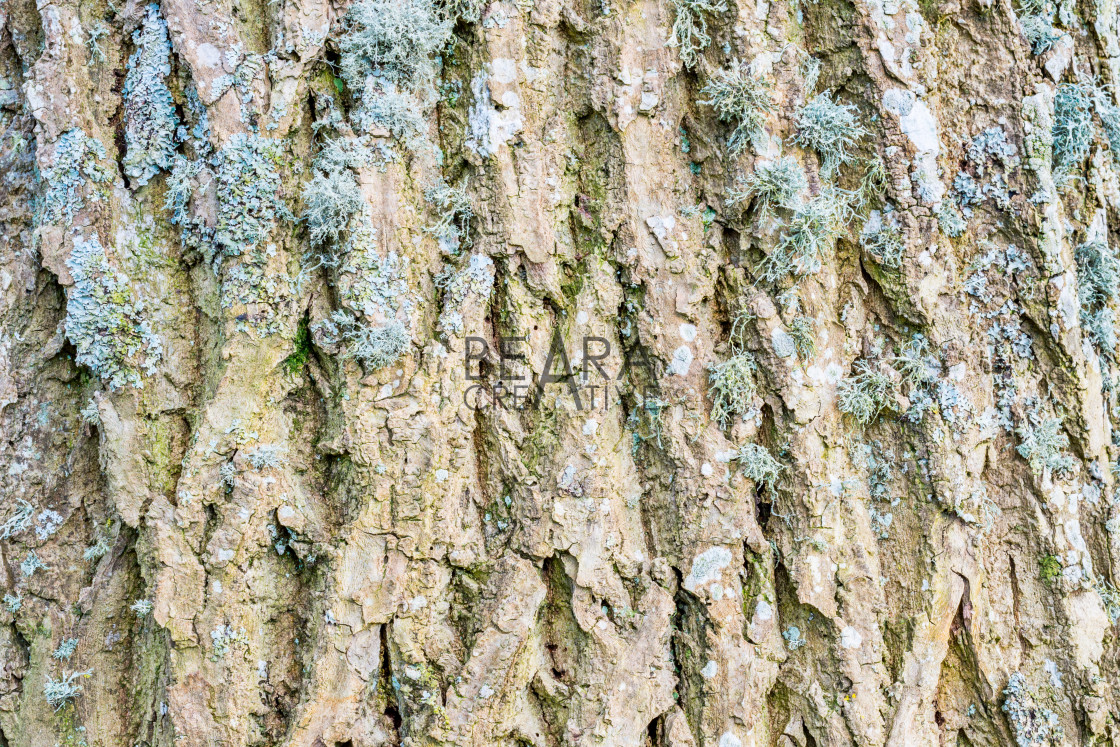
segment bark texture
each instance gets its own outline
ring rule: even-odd
[[[1120,743],[1119,507],[1114,500],[1119,359],[1113,324],[1120,270],[1113,248],[1120,214],[1120,41],[1115,0],[1013,3],[1009,0],[504,0],[434,4],[429,0],[3,0],[0,4],[0,436],[0,745],[587,746],[1103,745]],[[503,372],[532,380],[561,372],[527,403],[484,407]]]

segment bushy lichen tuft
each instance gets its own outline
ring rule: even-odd
[[[89,368],[114,391],[126,385],[143,387],[142,376],[153,374],[162,356],[162,345],[146,321],[144,302],[135,297],[128,278],[114,269],[109,263],[104,250],[96,236],[86,239],[80,237],[75,240],[73,253],[66,263],[75,282],[68,295],[65,332],[77,350],[76,362]]]
[[[781,236],[777,245],[758,268],[762,278],[769,282],[775,282],[792,274],[803,276],[818,272],[851,217],[851,212],[844,193],[833,187],[826,187],[808,202],[799,205]]]
[[[467,191],[460,187],[454,187],[442,182],[425,190],[425,198],[432,207],[437,219],[425,229],[435,236],[444,252],[450,254],[456,254],[465,246],[469,245],[469,227],[473,213]]]
[[[70,659],[76,650],[79,643],[79,638],[70,638],[62,641],[51,656],[56,660],[62,661]]]
[[[771,84],[766,78],[753,75],[749,67],[737,59],[728,67],[717,71],[711,80],[700,92],[708,98],[699,103],[713,108],[721,121],[733,124],[735,128],[728,141],[729,150],[733,153],[741,152],[749,142],[758,150],[762,150],[765,133],[763,126],[765,115],[775,109],[770,92]]]
[[[915,333],[911,338],[900,346],[898,354],[891,359],[890,364],[901,376],[904,382],[908,383],[912,386],[919,386],[932,383],[937,379],[939,371],[939,365],[937,360],[931,353],[929,341],[921,333]]]
[[[773,488],[775,482],[784,468],[770,453],[766,448],[754,443],[748,443],[739,449],[735,457],[743,474],[756,483],[764,484],[769,488]]]
[[[1094,105],[1103,126],[1104,131],[1114,161],[1120,160],[1120,107],[1113,103],[1112,96],[1108,89],[1096,85],[1094,89]]]
[[[1078,285],[1080,305],[1080,319],[1084,329],[1102,353],[1110,355],[1117,345],[1114,314],[1111,306],[1120,292],[1120,263],[1112,249],[1104,239],[1097,237],[1080,245],[1074,250],[1078,271]]]
[[[359,0],[352,4],[345,17],[345,28],[339,42],[342,78],[354,92],[363,92],[374,78],[394,83],[412,90],[433,75],[432,58],[442,50],[450,39],[452,23],[441,17],[431,0]]]
[[[440,13],[431,0],[359,0],[352,4],[345,18],[345,32],[340,41],[342,79],[361,103],[353,114],[353,122],[361,131],[370,132],[378,128],[385,128],[415,151],[435,151],[425,134],[426,126],[422,111],[437,98],[434,82],[438,56],[450,39],[454,22]]]
[[[1055,109],[1052,129],[1055,176],[1059,181],[1068,181],[1088,155],[1092,139],[1091,97],[1092,89],[1084,83],[1064,83],[1059,85],[1055,97]]]
[[[816,351],[815,333],[812,319],[806,316],[798,316],[791,321],[788,326],[789,334],[793,340],[797,350],[798,356],[803,362],[812,358]]]
[[[753,356],[746,352],[738,352],[728,360],[709,366],[709,377],[710,391],[713,403],[712,418],[723,428],[729,427],[735,417],[747,414],[751,408],[756,389],[754,374],[756,366]]]
[[[1120,590],[1108,583],[1102,580],[1098,580],[1094,586],[1100,597],[1111,624],[1115,625],[1120,622]]]
[[[675,16],[669,45],[677,47],[682,61],[688,69],[694,68],[702,51],[710,45],[711,37],[708,32],[707,15],[726,12],[727,8],[725,0],[671,0]]]
[[[1030,45],[1033,55],[1042,55],[1047,51],[1061,38],[1061,34],[1053,25],[1054,4],[1048,0],[1024,0],[1021,4],[1017,16],[1022,28],[1024,36]]]
[[[178,120],[172,95],[166,84],[166,79],[170,72],[170,58],[171,50],[166,23],[160,16],[158,5],[151,4],[141,26],[132,36],[137,50],[130,56],[123,92],[125,103],[125,137],[127,150],[123,163],[124,173],[134,179],[137,186],[143,186],[160,171],[170,169],[173,161]]]
[[[840,104],[833,101],[827,92],[817,96],[807,103],[797,114],[794,140],[797,144],[817,151],[822,158],[822,175],[827,177],[832,174],[843,164],[851,162],[854,158],[853,150],[866,131],[858,121],[856,106],[848,104]]]
[[[349,313],[339,310],[332,315],[330,322],[324,324],[327,340],[331,344],[341,341],[346,347],[345,357],[358,361],[366,370],[376,370],[391,365],[406,353],[411,343],[409,332],[401,322],[394,320],[378,326],[371,326],[354,319]]]
[[[774,160],[764,160],[757,162],[753,172],[747,177],[741,189],[729,190],[728,203],[734,205],[755,197],[761,210],[765,213],[776,207],[795,208],[799,203],[799,194],[808,186],[803,169],[792,156],[785,156]]]
[[[903,239],[898,224],[897,219],[891,209],[886,209],[881,212],[877,210],[872,210],[860,234],[860,244],[883,265],[890,268],[900,268],[904,247]]]
[[[1033,472],[1040,476],[1047,472],[1068,473],[1074,468],[1074,458],[1063,451],[1069,444],[1068,436],[1062,431],[1062,421],[1056,417],[1045,417],[1032,410],[1027,422],[1015,429],[1021,441],[1017,449],[1018,453],[1028,461]]]
[[[894,388],[891,378],[886,374],[871,367],[867,362],[861,361],[856,366],[856,373],[840,382],[838,389],[839,406],[842,411],[853,416],[862,424],[866,425],[873,421],[883,409],[889,405]]]
[[[73,681],[79,677],[89,677],[93,674],[91,669],[83,672],[72,672],[65,675],[58,681],[48,677],[45,683],[43,692],[47,703],[57,711],[81,694],[83,688],[81,684],[77,684]]]
[[[303,188],[304,217],[308,225],[312,244],[319,246],[337,243],[344,232],[348,230],[352,217],[361,211],[363,205],[359,186],[353,173],[347,169],[327,171],[316,171],[313,177]]]
[[[0,540],[8,540],[13,536],[27,529],[31,525],[34,508],[30,503],[22,499],[17,499],[16,504],[11,514],[0,527]]]

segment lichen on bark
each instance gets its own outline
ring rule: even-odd
[[[231,0],[139,2],[11,0],[0,7],[0,531],[0,745],[670,747],[1118,744],[1120,740],[1120,558],[1117,220],[1120,210],[1117,8],[1109,4],[823,0],[813,3],[670,0]]]

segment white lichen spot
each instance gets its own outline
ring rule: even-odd
[[[671,361],[666,371],[671,375],[683,376],[687,375],[693,362],[694,356],[690,348],[686,345],[682,345],[675,350]]]
[[[684,580],[683,585],[686,590],[693,592],[707,584],[721,578],[722,572],[732,561],[732,554],[726,547],[712,547],[699,555],[694,559],[690,573]]]
[[[853,626],[846,626],[841,632],[841,643],[842,647],[850,649],[859,648],[862,643],[862,636]]]

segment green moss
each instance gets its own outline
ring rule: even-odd
[[[296,375],[302,371],[311,357],[312,345],[308,319],[306,316],[300,320],[293,343],[294,350],[281,364],[286,373],[290,375]]]
[[[1045,583],[1049,584],[1062,574],[1062,566],[1058,558],[1052,555],[1047,555],[1039,559],[1039,576]]]

